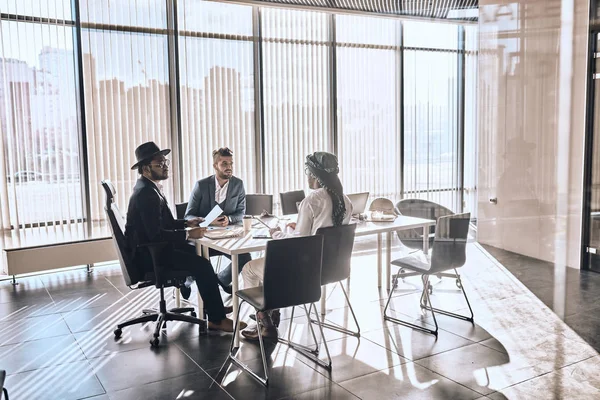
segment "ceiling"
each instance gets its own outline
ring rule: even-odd
[[[477,21],[478,13],[478,0],[249,0],[250,3],[300,7],[304,8],[325,9],[329,11],[346,11],[366,13],[373,13],[381,15],[391,15],[416,17],[428,19],[437,19],[465,21]],[[236,2],[246,2],[244,0]]]

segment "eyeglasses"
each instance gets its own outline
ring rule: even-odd
[[[151,166],[155,166],[160,168],[163,169],[170,166],[170,160],[168,159],[166,159],[157,164],[150,164]]]
[[[235,163],[231,162],[224,161],[220,163],[223,167],[227,168],[228,167],[233,167],[233,164]]]

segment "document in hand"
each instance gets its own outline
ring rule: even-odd
[[[220,205],[215,205],[215,206],[205,218],[205,220],[198,226],[203,227],[207,227],[217,218],[221,215],[223,211],[219,206]]]

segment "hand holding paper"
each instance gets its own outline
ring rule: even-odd
[[[215,206],[205,218],[205,220],[198,226],[203,227],[207,227],[216,219],[221,215],[223,211],[219,206],[220,205],[215,205]]]

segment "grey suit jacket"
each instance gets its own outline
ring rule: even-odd
[[[192,191],[185,214],[184,218],[189,219],[197,217],[205,217],[212,209],[216,205],[215,196],[215,175],[197,181]],[[233,175],[230,179],[225,202],[222,213],[230,218],[231,223],[236,223],[241,221],[245,212],[246,202],[243,181]]]

